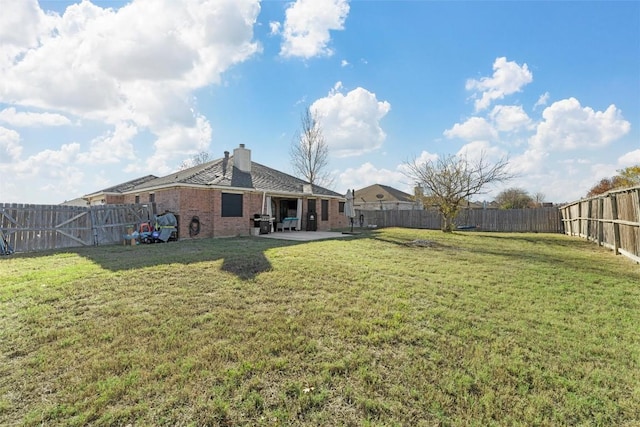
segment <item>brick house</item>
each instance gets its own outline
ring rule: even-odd
[[[286,218],[297,218],[293,223],[297,230],[306,230],[314,223],[308,219],[313,215],[317,229],[323,231],[347,226],[348,220],[344,213],[344,196],[328,189],[309,184],[302,180],[252,161],[251,151],[242,144],[233,151],[232,157],[226,150],[223,158],[205,163],[161,177],[150,175],[83,196],[92,205],[98,204],[143,203],[154,202],[159,213],[170,211],[178,218],[178,234],[180,239],[195,237],[224,237],[250,234],[254,226],[252,220],[255,215],[269,214],[273,223],[273,229]]]

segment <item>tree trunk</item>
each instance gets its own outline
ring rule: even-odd
[[[449,233],[453,232],[454,225],[453,220],[455,218],[443,214],[443,218],[442,229],[443,232]]]

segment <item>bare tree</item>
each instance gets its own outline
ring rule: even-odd
[[[424,193],[424,206],[435,206],[441,214],[443,219],[442,226],[442,232],[452,232],[455,226],[454,221],[464,201],[468,201],[471,196],[483,194],[485,187],[489,184],[505,181],[513,177],[506,170],[508,159],[503,158],[492,164],[487,161],[483,152],[477,161],[471,161],[464,157],[451,155],[439,158],[433,161],[420,162],[416,159],[404,163],[406,170],[405,175],[422,186]]]
[[[544,193],[540,192],[536,192],[533,196],[533,197],[536,207],[542,207],[544,204],[546,197]]]
[[[329,150],[328,145],[323,135],[316,112],[307,107],[301,115],[300,120],[301,129],[295,135],[290,148],[290,155],[294,173],[311,184],[326,186],[331,185],[332,180],[327,170]]]
[[[178,170],[183,170],[205,163],[209,160],[210,156],[208,152],[203,151],[193,156],[193,157],[182,162]]]

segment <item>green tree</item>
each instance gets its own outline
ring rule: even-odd
[[[603,178],[587,192],[587,197],[592,197],[616,189],[632,187],[640,185],[640,165],[634,165],[617,171],[618,174],[609,178]]]
[[[618,175],[620,179],[619,184],[623,187],[631,187],[640,185],[640,165],[636,165],[634,166],[630,166],[624,169],[618,171]]]
[[[501,209],[520,209],[534,207],[535,203],[534,199],[529,195],[527,191],[521,188],[512,187],[501,191],[496,197],[495,201]]]
[[[512,177],[506,170],[508,163],[507,158],[503,158],[492,164],[487,161],[484,152],[477,161],[470,161],[465,157],[452,155],[441,157],[433,161],[421,162],[417,159],[404,163],[406,176],[416,183],[421,185],[424,192],[423,203],[427,206],[436,206],[443,218],[442,227],[442,232],[452,232],[455,226],[454,220],[465,201],[475,195],[482,194],[487,185],[508,180]]]

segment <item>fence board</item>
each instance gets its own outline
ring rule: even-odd
[[[87,207],[79,207],[59,205],[31,205],[15,204],[0,204],[0,228],[15,252],[26,252],[83,246],[112,244],[121,242],[127,228],[138,223],[148,221],[155,213],[155,204],[135,205],[107,205]]]
[[[473,227],[478,230],[504,232],[539,232],[562,233],[563,229],[562,219],[558,208],[546,207],[548,208],[500,210],[496,209],[464,209],[454,221],[457,226]],[[357,210],[358,217],[363,214],[364,226],[417,228],[430,229],[441,229],[441,216],[437,211],[431,210]]]
[[[595,242],[600,245],[613,249],[615,254],[619,253],[635,261],[640,263],[640,186],[631,188],[613,191],[592,198],[576,201],[561,207],[562,220],[565,225],[566,234],[582,237]],[[585,210],[585,206],[597,206],[597,209]]]

